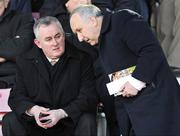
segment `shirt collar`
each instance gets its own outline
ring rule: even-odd
[[[55,59],[51,59],[46,56],[46,57],[50,63],[51,62],[54,61],[54,62],[58,62],[60,58]]]

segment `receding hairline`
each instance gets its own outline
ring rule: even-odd
[[[94,16],[98,17],[99,16],[103,16],[102,12],[99,8],[94,5],[90,4],[83,4],[79,6],[70,13],[70,20],[71,18],[74,14],[79,14],[81,18],[87,18],[89,16]]]
[[[33,29],[36,39],[39,35],[39,30],[41,26],[48,26],[52,24],[55,24],[60,30],[63,35],[64,33],[64,31],[60,22],[56,17],[48,16],[44,17],[43,17],[36,21],[33,27]]]

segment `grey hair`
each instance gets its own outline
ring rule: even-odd
[[[49,26],[50,24],[55,23],[58,27],[62,33],[63,35],[64,33],[64,31],[61,24],[57,18],[55,17],[49,16],[45,16],[47,17],[43,17],[35,21],[33,28],[34,33],[36,38],[38,38],[39,34],[39,29],[41,25]]]
[[[84,21],[86,21],[91,17],[98,17],[103,16],[102,11],[97,7],[91,4],[85,5],[87,4],[84,4],[79,6],[71,12],[70,17],[71,19],[72,15],[73,15],[77,13],[79,14]]]

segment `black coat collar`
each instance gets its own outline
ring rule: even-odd
[[[111,14],[113,13],[108,12],[104,12],[103,15],[103,20],[101,28],[101,32],[100,33],[101,35],[107,32],[109,28],[111,21]]]
[[[34,46],[28,53],[24,55],[24,58],[28,60],[34,64],[34,65],[37,69],[41,75],[46,81],[50,89],[51,85],[50,84],[49,74],[42,59],[42,50],[40,49],[35,45]],[[79,55],[77,51],[76,47],[73,47],[75,46],[68,44],[66,41],[65,46],[65,52],[67,55],[67,56],[66,60],[70,58],[74,58],[77,59],[80,57],[78,57]]]
[[[99,48],[97,49],[101,48],[101,41],[104,33],[105,34],[107,32],[108,32],[110,26],[111,20],[111,13],[107,11],[108,12],[104,12],[103,15],[103,19],[100,33],[99,39],[98,42],[99,40],[97,48]]]

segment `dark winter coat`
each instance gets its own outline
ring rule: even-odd
[[[138,93],[138,95],[132,98],[125,98],[121,96],[116,97],[116,104],[123,103],[127,112],[132,123],[132,127],[134,130],[136,135],[180,135],[180,87],[176,79],[170,69],[167,63],[166,59],[160,46],[156,38],[152,32],[149,26],[141,17],[134,13],[124,10],[117,12],[113,13],[107,13],[104,17],[101,31],[100,44],[99,52],[105,69],[108,74],[136,65],[136,69],[132,74],[133,77],[141,81],[145,82],[147,87]],[[119,113],[117,116],[121,116]]]
[[[74,127],[79,119],[80,115],[85,112],[89,112],[96,113],[96,106],[97,102],[95,93],[94,76],[92,62],[88,55],[80,51],[70,44],[66,44],[65,53],[62,58],[62,60],[59,60],[56,72],[53,77],[53,83],[49,74],[45,64],[42,59],[42,54],[40,48],[34,47],[31,51],[17,59],[17,83],[16,87],[11,91],[9,100],[9,104],[12,109],[18,116],[22,120],[30,121],[34,121],[31,117],[31,120],[24,112],[35,105],[39,105],[48,108],[53,109],[57,109],[62,108],[68,114],[68,118],[62,119],[60,122],[64,124],[67,128],[69,126]]]
[[[16,11],[10,11],[8,8],[0,18],[0,57],[2,57],[6,59],[7,61],[3,63],[0,63],[0,81],[4,81],[9,85],[7,86],[12,86],[13,83],[14,85],[14,80],[16,68],[16,64],[15,60],[17,56],[21,54],[30,49],[32,44],[33,38],[33,29],[32,29],[34,21],[31,15],[27,15],[15,12]]]

